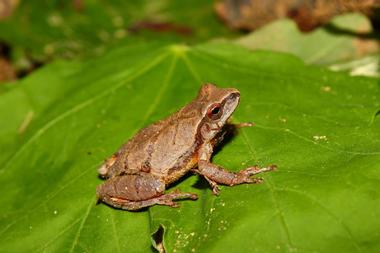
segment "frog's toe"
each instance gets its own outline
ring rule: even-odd
[[[257,166],[250,167],[242,171],[242,173],[246,175],[250,175],[250,176],[262,173],[270,171],[277,169],[277,166],[275,165],[270,165],[270,166],[262,168],[261,168]]]
[[[218,185],[216,185],[212,187],[212,191],[214,195],[218,196],[220,193],[220,189]]]
[[[164,195],[162,196],[157,199],[157,204],[159,205],[163,205],[172,207],[177,208],[180,206],[179,203],[174,202],[172,197],[171,199],[171,197],[167,195]]]
[[[259,184],[263,183],[264,179],[259,177],[260,178],[248,178],[246,181],[246,183],[257,184]]]
[[[177,189],[172,192],[167,194],[165,194],[159,197],[158,198],[157,204],[162,205],[166,205],[172,207],[179,207],[179,205],[176,201],[175,203],[174,200],[186,199],[190,199],[195,200],[199,197],[196,194],[192,193],[187,193],[181,192]]]

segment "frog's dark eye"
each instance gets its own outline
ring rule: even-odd
[[[210,106],[207,113],[207,116],[211,119],[215,120],[220,118],[222,114],[222,109],[220,104],[214,104]]]

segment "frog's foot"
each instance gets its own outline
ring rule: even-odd
[[[217,183],[206,176],[203,177],[207,180],[211,187],[214,195],[219,195],[220,191],[220,189]]]
[[[180,205],[172,200],[187,199],[195,200],[199,197],[195,194],[191,193],[187,193],[181,192],[177,189],[176,190],[170,193],[162,195],[156,198],[155,197],[156,203],[154,204],[165,205],[172,207],[180,207],[178,206]]]
[[[262,168],[260,168],[257,166],[250,167],[246,169],[242,170],[235,174],[236,175],[234,179],[233,180],[233,184],[250,183],[262,183],[264,179],[260,178],[252,178],[251,176],[262,173],[275,170],[278,167],[275,165],[270,165],[270,166]]]

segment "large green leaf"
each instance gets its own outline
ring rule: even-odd
[[[6,142],[1,141],[1,150],[10,150],[1,159],[0,181],[3,191],[0,200],[0,252],[108,252],[145,252],[152,250],[150,237],[161,225],[164,230],[164,245],[168,252],[376,252],[380,249],[380,208],[378,183],[380,178],[380,120],[378,114],[380,107],[380,92],[378,80],[331,72],[326,69],[306,66],[299,60],[291,56],[266,52],[252,52],[230,44],[211,43],[195,47],[177,46],[163,47],[152,45],[116,50],[95,61],[84,63],[63,63],[56,78],[49,78],[55,68],[45,68],[23,81],[23,85],[0,95],[2,101],[7,96],[13,107],[21,108],[15,119],[9,115],[9,103],[0,104],[1,120],[1,139],[8,138]],[[235,171],[250,165],[278,164],[278,171],[264,175],[265,181],[262,185],[243,185],[230,188],[224,186],[219,197],[214,197],[205,183],[196,176],[188,176],[169,190],[176,188],[197,193],[200,198],[196,201],[182,201],[179,209],[157,206],[141,212],[126,212],[95,204],[95,187],[102,182],[97,176],[97,166],[140,128],[173,112],[193,98],[201,84],[206,81],[237,88],[242,92],[241,104],[233,117],[233,121],[256,121],[257,127],[243,129],[216,154],[214,162]],[[38,84],[41,91],[44,86],[52,89],[37,110],[34,103],[25,103],[32,91],[22,88]],[[22,114],[34,109],[37,115],[25,128],[21,138],[13,128],[22,122]]]

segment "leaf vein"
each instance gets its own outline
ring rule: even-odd
[[[282,211],[274,193],[274,187],[267,179],[267,185],[271,193],[272,198],[274,206],[277,211],[279,219],[280,219],[280,223],[282,226],[286,235],[286,238],[288,242],[288,246],[293,247],[293,244],[291,238],[289,229],[286,222]],[[253,157],[257,157],[253,154],[255,153],[250,143],[249,144],[248,138],[245,133],[246,132],[242,131],[242,135],[247,146],[250,152]]]
[[[152,68],[156,66],[166,58],[168,54],[163,54],[158,57],[152,61],[139,71],[138,71],[133,74],[126,80],[116,85],[110,89],[108,89],[98,95],[86,100],[62,113],[58,116],[48,122],[43,126],[33,135],[25,142],[22,145],[8,160],[0,170],[1,174],[5,169],[5,168],[12,164],[13,160],[20,154],[34,141],[54,125],[72,114],[81,110],[92,104],[96,101],[106,96],[110,93],[122,87],[126,84],[131,81],[150,70]]]
[[[74,250],[77,244],[81,233],[83,229],[85,223],[89,215],[94,203],[93,199],[91,199],[90,203],[87,208],[76,234],[70,250],[69,252],[72,253]]]
[[[56,240],[62,235],[75,225],[79,222],[80,222],[81,219],[79,218],[75,220],[65,228],[60,231],[57,235],[40,247],[37,251],[45,250],[47,247],[48,246]]]
[[[346,224],[340,219],[339,219],[337,215],[336,215],[321,203],[314,197],[309,194],[306,193],[301,191],[289,188],[284,187],[282,188],[275,187],[274,190],[279,191],[286,191],[295,193],[303,196],[309,199],[313,202],[320,206],[324,211],[338,222],[346,232],[349,237],[351,240],[354,246],[358,252],[362,252],[362,251],[358,243],[355,239],[352,233]]]
[[[52,199],[62,191],[68,187],[70,185],[81,178],[83,176],[87,174],[90,170],[91,168],[91,170],[96,166],[90,166],[90,167],[77,176],[73,178],[68,182],[53,193],[51,195],[47,196],[47,198],[25,212],[25,210],[21,210],[24,214],[23,215],[18,217],[18,219],[9,224],[1,231],[0,232],[0,236],[2,235],[10,228],[14,225],[32,212],[39,207],[45,204],[50,200]]]
[[[120,243],[120,238],[119,238],[116,230],[116,226],[114,218],[114,214],[113,210],[111,210],[110,215],[110,220],[111,218],[112,225],[114,236],[116,243],[117,247],[117,251],[120,253],[121,252]]]

